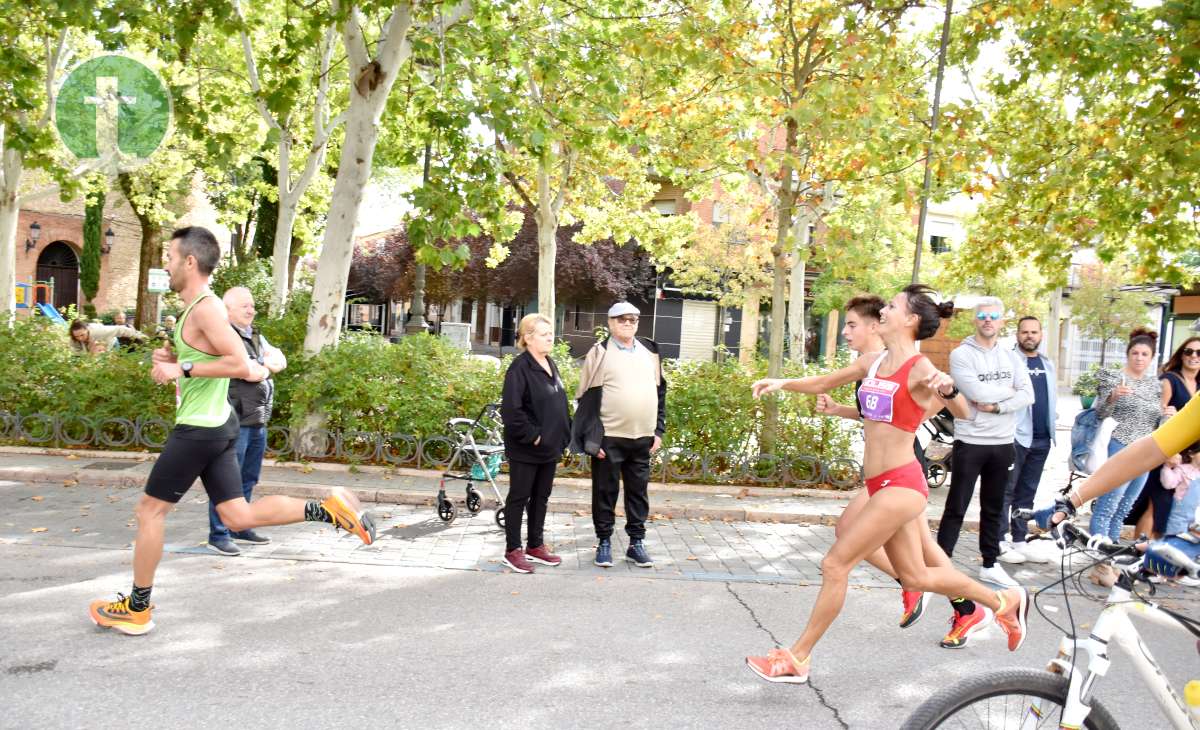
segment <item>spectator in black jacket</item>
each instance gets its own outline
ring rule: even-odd
[[[506,456],[508,460],[510,485],[504,508],[506,539],[505,565],[518,573],[534,573],[533,562],[556,567],[562,560],[544,545],[543,529],[556,468],[572,433],[565,389],[557,367],[549,356],[554,343],[553,325],[545,315],[535,313],[524,316],[518,327],[515,344],[520,352],[510,365],[505,376],[501,405]],[[528,537],[525,550],[521,550],[521,523],[526,509],[528,513]]]

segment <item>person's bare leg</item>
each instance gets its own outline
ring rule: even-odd
[[[913,490],[883,489],[871,497],[856,519],[847,528],[822,561],[822,581],[819,595],[804,631],[790,649],[797,660],[803,662],[840,612],[845,600],[849,573],[855,566],[887,541],[904,523],[916,520],[924,509],[925,499]],[[903,491],[910,493],[915,499],[894,493]]]
[[[215,508],[221,520],[230,530],[241,532],[252,528],[296,523],[304,521],[306,500],[279,495],[269,495],[260,497],[249,503],[244,498],[239,497],[219,503]]]
[[[867,504],[870,497],[867,491],[864,487],[856,494],[843,510],[835,525],[835,537],[840,537],[854,522]],[[885,551],[880,547],[865,558],[868,563],[892,578],[899,579]]]
[[[927,515],[923,509],[918,519],[922,555],[926,565],[932,567],[953,567],[951,560],[937,543],[929,524]]]
[[[923,511],[919,518],[921,525],[921,546],[926,564],[930,566],[951,567],[952,563],[950,559],[936,542],[929,524],[927,515]],[[840,537],[858,517],[870,498],[864,489],[859,491],[846,506],[835,525],[835,536]],[[865,558],[867,562],[894,579],[899,578],[884,549],[881,547]]]
[[[143,493],[135,509],[135,516],[137,520],[137,532],[134,543],[133,567],[134,571],[133,582],[134,586],[147,587],[152,586],[156,569],[162,558],[165,532],[165,518],[175,505]]]
[[[954,598],[963,597],[997,611],[1001,602],[997,593],[968,577],[952,566],[926,566],[921,549],[921,527],[919,521],[915,520],[901,526],[884,547],[897,570],[905,590],[931,592]],[[912,491],[897,489],[893,491]]]

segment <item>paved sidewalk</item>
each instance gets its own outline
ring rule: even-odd
[[[621,559],[628,544],[621,519],[614,540],[615,566],[605,569],[592,565],[596,540],[589,515],[559,512],[547,516],[546,541],[565,561],[559,568],[538,568],[558,574],[580,574],[597,578],[625,576],[662,579],[814,585],[820,583],[820,561],[834,541],[834,529],[823,525],[725,521],[700,518],[654,519],[647,524],[647,544],[656,564],[645,570]],[[357,538],[316,522],[262,529],[274,542],[263,546],[245,546],[242,558],[330,562],[491,572],[507,571],[500,563],[505,541],[490,509],[446,523],[424,506],[377,504],[372,510],[378,529],[377,543],[365,547]],[[0,481],[0,498],[9,507],[0,521],[0,543],[97,549],[128,549],[135,534],[133,507],[141,493],[140,486],[96,486]],[[167,522],[167,553],[213,555],[207,548],[207,498],[197,487],[186,495]],[[1017,581],[1037,587],[1059,578],[1059,563],[1005,566]],[[980,565],[977,539],[971,534],[963,534],[953,560],[969,575],[975,576]],[[851,574],[852,586],[896,589],[895,581],[864,563]],[[1182,589],[1168,589],[1165,595],[1184,598],[1193,594]],[[234,559],[214,556],[216,569]]]
[[[651,483],[650,487],[652,515],[661,518],[699,518],[715,520],[800,524],[833,524],[856,491]],[[441,475],[435,471],[317,463],[307,465],[279,464],[267,459],[256,494],[284,494],[301,497],[321,497],[333,486],[352,488],[362,501],[430,507],[431,515]],[[29,482],[72,483],[119,487],[142,487],[157,455],[152,453],[87,451],[0,446],[0,479]],[[591,496],[589,479],[558,477],[556,481],[549,511],[559,513],[591,513]],[[931,522],[937,525],[949,486],[932,490],[928,512]],[[465,483],[461,481],[446,482],[447,495],[456,501],[460,517],[468,515],[465,505]],[[490,509],[496,501],[487,482],[475,482],[483,495],[485,508]],[[974,530],[978,525],[978,505],[973,503],[964,524]],[[502,495],[507,490],[506,476],[497,480]]]

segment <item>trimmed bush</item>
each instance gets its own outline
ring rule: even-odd
[[[485,404],[498,400],[511,355],[500,363],[471,357],[440,338],[428,335],[406,336],[397,345],[375,335],[350,333],[337,345],[307,359],[302,350],[309,299],[306,293],[296,294],[283,318],[260,320],[266,338],[288,355],[289,367],[277,375],[274,426],[300,426],[308,413],[322,414],[326,430],[383,434],[401,433],[423,438],[444,435],[449,418],[476,416]],[[694,481],[703,473],[720,482],[760,478],[771,484],[778,467],[788,467],[793,482],[816,481],[822,469],[815,463],[849,457],[856,427],[838,419],[813,415],[813,397],[787,395],[780,398],[780,433],[775,456],[757,458],[764,403],[751,398],[750,383],[766,374],[764,361],[745,368],[732,359],[719,363],[665,361],[668,384],[668,421],[664,447],[672,478]],[[173,420],[175,388],[157,385],[150,379],[150,349],[78,356],[69,349],[66,329],[39,318],[26,318],[0,332],[0,411],[66,417]],[[579,369],[561,342],[553,353],[571,400],[578,384]],[[797,377],[827,370],[823,365],[787,366],[785,376]],[[832,394],[844,403],[850,403],[850,385]],[[844,355],[834,365],[844,365]]]

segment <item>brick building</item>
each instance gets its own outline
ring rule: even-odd
[[[83,246],[84,200],[80,198],[65,203],[52,195],[24,205],[19,214],[15,258],[15,275],[20,297],[22,285],[29,285],[28,295],[33,301],[50,303],[57,308],[75,305],[81,312],[86,301],[79,286],[79,266]],[[112,231],[111,245],[102,237],[101,268],[97,296],[90,302],[101,315],[120,309],[131,312],[136,305],[141,237],[141,227],[120,190],[114,186],[106,195],[102,232]],[[224,249],[228,247],[229,231],[216,223],[216,213],[202,193],[201,180],[197,179],[178,225],[204,225],[213,230]],[[28,313],[30,308],[19,308],[18,313]],[[171,226],[166,226],[163,235],[169,235]]]

